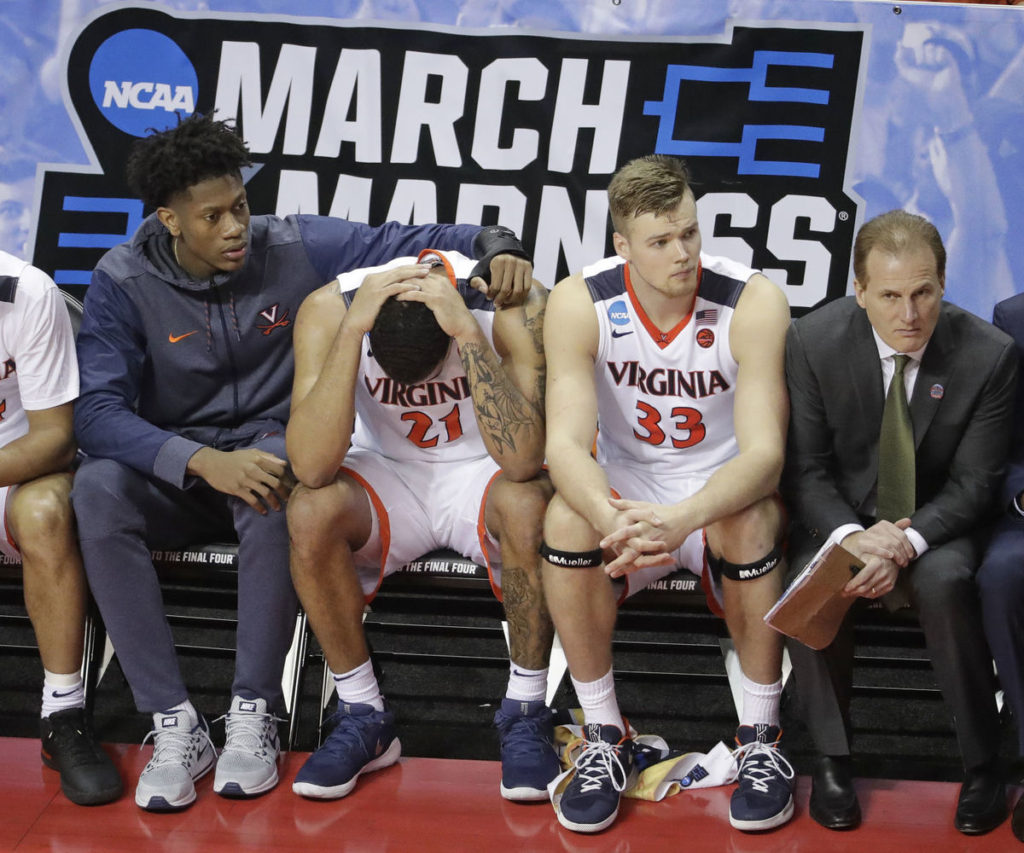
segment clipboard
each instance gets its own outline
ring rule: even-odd
[[[842,596],[842,590],[864,563],[839,545],[829,542],[824,545],[784,592],[780,598],[764,617],[766,623],[779,632],[796,639],[813,649],[821,650],[833,641],[846,614],[857,598]]]

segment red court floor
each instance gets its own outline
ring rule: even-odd
[[[817,826],[806,813],[809,779],[798,779],[796,816],[789,824],[773,832],[757,835],[734,832],[727,822],[729,788],[683,793],[657,804],[625,800],[617,823],[596,837],[576,834],[560,828],[548,804],[518,805],[503,801],[498,792],[499,767],[496,762],[403,758],[397,766],[363,777],[352,796],[336,802],[310,802],[291,794],[290,783],[306,754],[297,752],[283,758],[281,786],[265,796],[249,801],[228,801],[212,793],[212,773],[199,783],[199,799],[189,810],[175,814],[149,814],[135,807],[131,792],[152,747],[111,746],[130,790],[117,803],[93,808],[76,807],[62,796],[56,773],[41,767],[38,740],[0,737],[0,851],[86,851],[146,853],[150,851],[370,851],[605,851],[641,853],[707,851],[814,853],[855,850],[859,853],[975,851],[1024,851],[1011,832],[1008,821],[987,836],[967,838],[951,827],[957,785],[948,783],[865,780],[858,784],[865,824],[851,833],[832,833]]]

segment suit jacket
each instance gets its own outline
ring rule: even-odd
[[[786,372],[792,406],[783,491],[795,520],[818,540],[845,523],[864,523],[872,508],[877,478],[878,440],[884,403],[881,363],[866,313],[851,296],[826,305],[794,322],[787,337]],[[910,403],[916,450],[916,509],[910,521],[931,548],[971,532],[991,515],[999,490],[1008,451],[1018,358],[1011,339],[993,326],[946,301],[923,357]]]
[[[1014,497],[1024,491],[1024,369],[1018,373],[1018,380],[1010,455],[1002,496],[1004,507],[1016,518],[1017,512],[1012,508],[1011,503]],[[1024,294],[1019,294],[997,304],[994,310],[993,323],[1013,338],[1020,363],[1024,363]]]

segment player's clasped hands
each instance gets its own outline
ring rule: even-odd
[[[605,571],[613,578],[644,568],[674,563],[673,551],[678,548],[685,536],[679,537],[673,526],[665,521],[667,507],[647,502],[610,498],[609,503],[616,512],[615,529],[601,540],[600,548],[613,550],[617,557],[605,565]]]

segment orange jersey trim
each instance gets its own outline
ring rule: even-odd
[[[435,257],[442,262],[448,278],[453,287],[458,287],[456,277],[454,271],[447,258],[440,251],[432,249],[424,249],[419,254],[416,262],[421,263],[425,257],[430,256]]]
[[[492,560],[487,548],[487,542],[488,532],[486,527],[485,516],[487,502],[490,490],[498,476],[502,473],[500,469],[492,475],[486,486],[480,504],[478,515],[477,530],[478,540],[485,559],[489,582],[493,593],[499,602],[503,602],[503,598],[501,588],[495,581],[492,566]]]
[[[629,262],[623,263],[624,271],[624,280],[627,293],[641,323],[653,341],[662,349],[666,348],[682,331],[689,323],[692,317],[702,275],[702,266],[698,262],[698,284],[690,310],[684,318],[674,327],[670,331],[663,333],[650,319],[635,293],[631,280]]]
[[[377,515],[381,548],[380,567],[376,585],[370,594],[364,596],[367,604],[371,602],[379,590],[384,578],[384,572],[390,548],[390,525],[388,513],[380,497],[367,481],[353,470],[343,466],[339,470],[363,487],[371,502],[373,508]]]
[[[20,548],[10,532],[8,521],[8,517],[6,504],[5,503],[3,522],[5,539],[10,546],[20,553]],[[7,497],[9,501],[11,495],[10,490]]]

